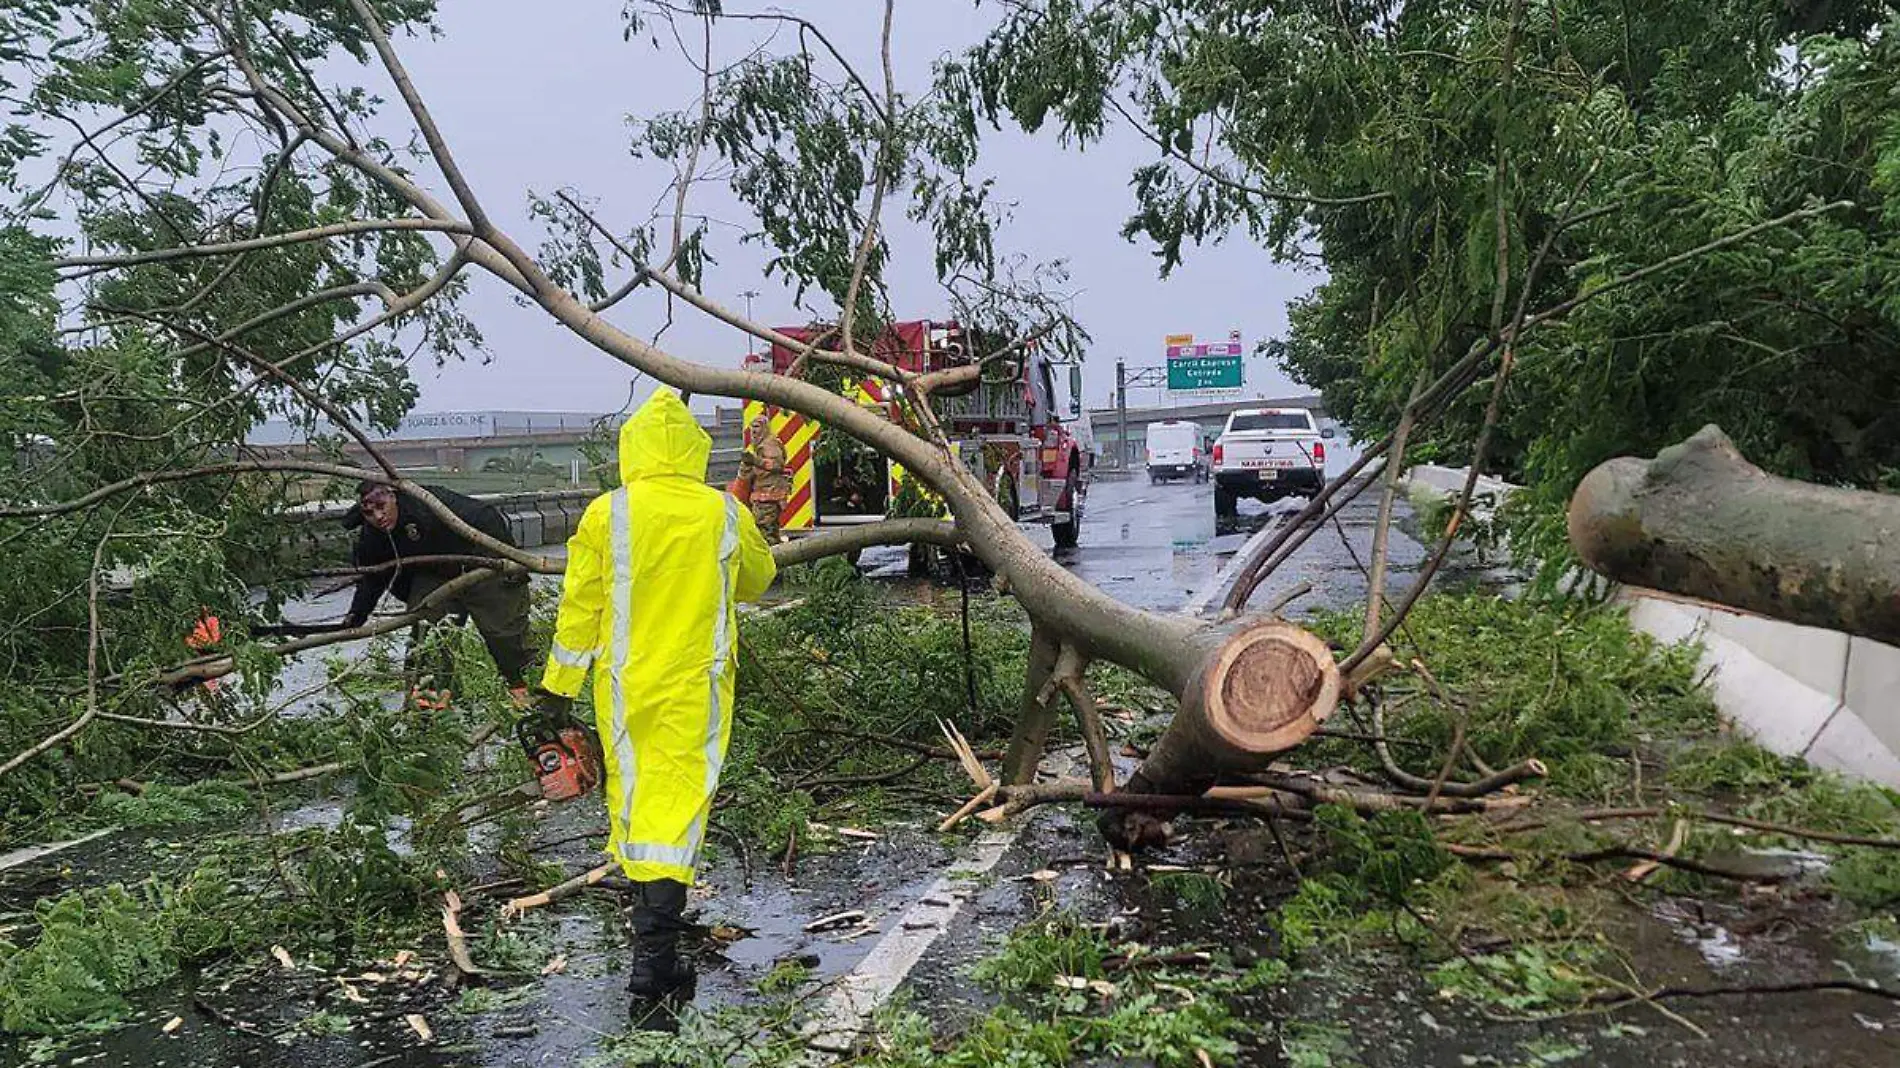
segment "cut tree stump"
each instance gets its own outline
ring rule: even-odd
[[[1226,633],[1214,632],[1214,643],[1201,671],[1183,694],[1179,711],[1123,789],[1134,794],[1200,795],[1221,775],[1263,770],[1275,756],[1306,740],[1330,715],[1340,698],[1341,680],[1333,654],[1322,640],[1295,625],[1277,620],[1255,620]],[[1098,824],[1106,837],[1119,848],[1132,849],[1164,840],[1161,822],[1154,814],[1138,810],[1105,812]]]
[[[1747,461],[1718,427],[1710,425],[1650,460],[1625,457],[1605,461],[1582,479],[1569,504],[1569,542],[1589,567],[1612,580],[1719,603],[1789,622],[1838,630],[1900,646],[1900,496],[1817,485],[1770,475]]]

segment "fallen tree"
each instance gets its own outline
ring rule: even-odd
[[[81,257],[36,248],[32,263],[65,289],[217,264],[209,282],[191,278],[181,294],[122,287],[72,310],[94,337],[113,330],[164,344],[154,362],[195,360],[230,376],[219,398],[165,397],[185,414],[171,433],[217,407],[262,394],[323,417],[367,448],[379,471],[308,465],[333,478],[383,477],[429,501],[375,451],[358,410],[369,402],[293,373],[372,330],[420,315],[479,271],[607,357],[684,393],[738,398],[801,414],[874,449],[940,498],[949,521],[893,519],[780,550],[786,563],[887,541],[957,542],[981,560],[1027,612],[1033,632],[1018,724],[1004,764],[1004,786],[1032,781],[1060,704],[1072,709],[1090,754],[1092,786],[1107,790],[1115,779],[1086,670],[1096,660],[1124,665],[1165,689],[1180,710],[1127,786],[1143,793],[1197,795],[1216,774],[1248,773],[1312,735],[1342,697],[1394,662],[1386,646],[1450,547],[1454,521],[1414,588],[1340,664],[1325,645],[1293,624],[1239,612],[1262,580],[1352,497],[1351,480],[1390,445],[1376,445],[1245,569],[1221,624],[1133,608],[1074,575],[1025,535],[944,433],[931,397],[959,393],[1032,341],[1081,353],[1061,295],[1000,269],[990,241],[999,224],[971,167],[978,136],[967,112],[907,101],[897,92],[890,43],[894,4],[883,5],[882,92],[834,52],[843,77],[820,78],[810,54],[752,54],[723,70],[710,63],[715,10],[630,4],[629,19],[659,18],[703,33],[699,110],[636,123],[637,148],[675,163],[671,210],[627,231],[605,224],[592,206],[564,190],[534,205],[546,239],[535,254],[488,211],[391,42],[390,27],[415,28],[389,5],[352,0],[345,6],[284,4],[286,18],[311,18],[310,39],[285,38],[264,9],[197,4],[164,31],[163,44],[197,57],[179,76],[122,103],[122,123],[176,92],[263,137],[269,162],[220,158],[224,170],[263,172],[214,226],[182,226],[160,211],[133,239],[107,234]],[[1785,213],[1536,307],[1531,300],[1557,234],[1592,217],[1580,204],[1587,170],[1552,215],[1555,224],[1533,255],[1499,260],[1488,330],[1433,346],[1449,366],[1415,391],[1405,413],[1422,428],[1495,368],[1473,469],[1482,465],[1520,339],[1590,300],[1763,233],[1851,206],[1840,201]],[[795,338],[722,306],[702,285],[704,223],[688,234],[687,195],[702,183],[701,153],[719,156],[728,184],[777,252],[766,272],[834,299],[837,320]],[[973,336],[1014,338],[955,374],[918,374],[880,358],[877,340],[886,323],[884,202],[897,189],[913,191],[912,213],[936,237],[939,281]],[[244,460],[187,464],[174,449],[156,469],[120,462],[0,508],[0,517],[41,521],[101,513],[122,503],[296,469],[298,462]],[[797,355],[788,374],[765,373],[680,357],[615,319],[622,302],[640,292],[663,301],[668,326],[677,302]],[[329,253],[343,238],[380,253],[351,260],[352,277],[381,270],[385,247],[403,252],[404,276],[277,294],[221,316],[193,314],[245,272],[245,258]],[[381,139],[359,136],[366,112],[348,110],[302,75],[305,57],[336,46],[375,59],[413,126],[429,178]],[[383,313],[283,345],[268,332],[318,305],[367,295],[382,297]],[[274,182],[355,183],[323,219],[276,222],[268,209]],[[905,414],[888,419],[848,397],[844,374],[883,377],[905,396]],[[117,677],[105,669],[67,669],[65,728],[25,754],[44,752],[97,717],[70,707],[79,677],[95,685]],[[553,561],[494,544],[451,520],[450,524],[522,569],[556,570]],[[158,189],[117,173],[99,179],[123,199],[145,203]],[[1318,212],[1384,200],[1379,191],[1333,200],[1288,196]],[[189,664],[178,680],[199,682],[235,667],[234,657]],[[84,385],[43,402],[76,408],[92,427]],[[195,158],[189,129],[167,160]],[[279,653],[325,644],[322,636],[276,647]],[[211,505],[194,499],[182,510],[202,521]],[[228,440],[198,444],[200,454],[233,449]],[[610,292],[604,280],[613,267],[628,273]]]
[[[1795,623],[1836,629],[1891,644],[1900,644],[1900,496],[1812,484],[1770,475],[1746,460],[1719,428],[1711,425],[1649,460],[1625,457],[1599,464],[1578,486],[1569,505],[1568,530],[1571,546],[1591,569],[1616,581],[1707,600]]]
[[[700,114],[682,116],[665,143],[679,165],[668,254],[650,256],[564,192],[549,204],[549,227],[573,243],[533,256],[485,208],[393,46],[384,11],[367,0],[351,0],[338,22],[323,29],[379,60],[449,196],[437,197],[381,143],[360,136],[321,91],[284,75],[301,64],[259,11],[201,5],[168,33],[200,53],[226,87],[206,99],[234,121],[276,134],[275,172],[347,173],[373,193],[377,216],[273,233],[263,219],[238,241],[168,225],[138,248],[47,258],[45,266],[68,282],[203,262],[237,264],[242,257],[326,247],[335,239],[438,241],[449,250],[443,270],[449,280],[470,269],[488,273],[586,343],[631,369],[686,393],[740,398],[803,414],[884,454],[940,498],[951,522],[897,518],[779,549],[786,564],[893,540],[961,544],[982,561],[1030,615],[1036,649],[1024,687],[1023,721],[1007,762],[1011,783],[1033,778],[1058,703],[1071,706],[1089,746],[1096,784],[1112,785],[1107,747],[1085,672],[1098,659],[1126,665],[1176,696],[1182,710],[1140,777],[1145,789],[1194,794],[1205,767],[1247,771],[1308,736],[1333,711],[1341,685],[1326,645],[1285,622],[1245,618],[1220,626],[1130,607],[1069,572],[1032,541],[957,454],[930,404],[933,393],[954,395],[1031,343],[1061,344],[1059,301],[1010,284],[982,248],[950,265],[976,281],[970,290],[947,284],[951,301],[967,320],[1037,325],[989,336],[1014,337],[995,352],[977,353],[964,373],[916,375],[877,356],[885,240],[879,217],[885,197],[904,178],[933,173],[960,209],[981,210],[981,189],[958,170],[959,149],[941,150],[931,137],[963,134],[897,94],[891,64],[891,4],[884,6],[882,93],[845,63],[847,80],[827,85],[801,56],[743,64],[730,73],[706,65]],[[790,126],[854,131],[842,147],[803,139],[782,146],[791,165],[834,174],[838,147],[853,164],[868,164],[869,212],[860,212],[855,195],[810,214],[734,177],[732,185],[785,248],[816,241],[839,255],[821,266],[787,266],[796,281],[822,286],[839,302],[839,321],[803,342],[723,308],[700,288],[692,237],[682,230],[701,152],[723,152],[734,169],[756,165],[727,134],[749,124],[747,78],[792,78],[794,98],[769,104]],[[131,293],[86,305],[90,315],[176,339],[190,353],[254,373],[252,388],[284,388],[293,402],[343,430],[369,452],[375,469],[249,460],[146,470],[0,509],[0,517],[42,522],[85,513],[165,487],[308,469],[335,478],[384,477],[442,510],[380,455],[351,404],[289,374],[283,355],[255,350],[261,330],[316,300],[309,293],[233,325],[202,325],[169,303],[146,306]],[[614,304],[640,288],[695,309],[799,355],[793,374],[768,374],[680,358],[608,319]],[[906,392],[909,415],[895,419],[864,409],[819,368],[883,377]],[[171,683],[202,682],[234,669],[236,657],[208,656],[160,676]],[[496,544],[451,519],[449,524],[521,569],[556,571],[554,561]],[[597,291],[602,267],[594,239],[603,237],[632,276],[612,294]],[[714,17],[656,5],[651,15],[702,29],[710,52]],[[284,654],[364,635],[368,628],[346,634],[311,636],[275,647]],[[932,221],[947,229],[988,225],[987,216],[947,215]],[[91,683],[125,681],[96,670]]]

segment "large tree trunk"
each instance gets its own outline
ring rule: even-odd
[[[1900,644],[1900,496],[1822,486],[1769,475],[1748,462],[1720,429],[1710,424],[1680,444],[1662,450],[1653,460],[1622,457],[1598,465],[1579,485],[1569,505],[1568,528],[1571,545],[1592,569],[1617,581],[1700,598],[1792,622],[1841,630],[1891,644]]]

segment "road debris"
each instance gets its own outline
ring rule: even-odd
[[[806,924],[803,929],[806,933],[814,933],[839,928],[851,923],[864,921],[866,915],[863,910],[848,910],[816,919]]]

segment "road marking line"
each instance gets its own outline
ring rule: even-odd
[[[968,881],[991,870],[1030,822],[1020,818],[1012,828],[985,830],[977,839],[972,854],[955,862],[918,898],[851,972],[834,983],[805,1030],[808,1047],[815,1053],[807,1063],[823,1063],[848,1052],[878,1007],[889,998],[925,953],[947,929],[973,891]]]
[[[73,839],[18,849],[0,856],[0,871],[7,870],[57,853],[64,850],[99,838],[117,831],[118,827],[108,827]]]

